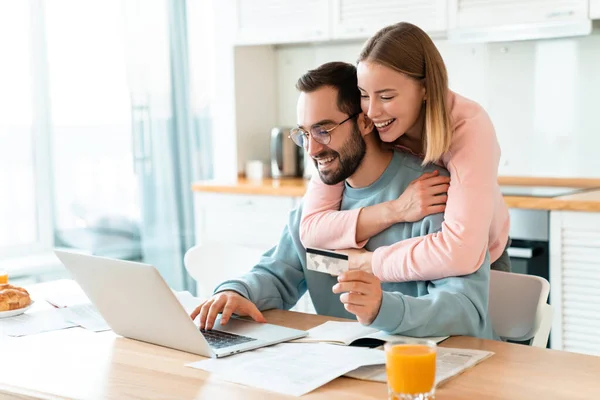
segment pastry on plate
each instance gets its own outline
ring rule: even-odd
[[[23,288],[16,286],[8,284],[0,284],[0,312],[6,311],[10,311],[26,307],[31,304],[31,299],[28,292]]]

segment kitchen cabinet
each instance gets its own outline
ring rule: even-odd
[[[600,355],[600,288],[600,213],[564,211],[552,211],[550,219],[550,263],[551,303],[554,309],[554,318],[551,335],[552,348],[589,354]]]
[[[452,39],[471,41],[503,41],[546,38],[590,34],[592,25],[589,19],[588,0],[532,0],[528,1],[514,0],[449,0],[449,21],[448,36]]]
[[[385,26],[402,21],[413,23],[431,34],[445,32],[447,25],[447,0],[428,0],[416,1],[412,0],[380,1],[376,2],[365,0],[332,0],[332,12],[333,16],[332,33],[333,38],[340,39],[366,39]]]
[[[298,205],[301,198],[297,197],[197,192],[194,195],[194,207],[197,244],[209,244],[214,243],[225,244],[229,247],[231,252],[236,252],[236,247],[247,249],[256,249],[258,255],[266,251],[278,243],[282,232],[288,221],[289,212]],[[220,268],[221,281],[237,277],[241,270],[239,266],[228,269],[226,265],[218,265],[218,259],[211,268]],[[315,313],[308,292],[292,310],[311,313]],[[258,259],[247,259],[248,270],[257,263]]]
[[[330,39],[330,0],[235,0],[234,5],[236,44],[241,45],[278,44],[300,42],[322,41]]]
[[[590,19],[600,19],[600,0],[590,0],[589,7],[589,11]]]
[[[406,21],[417,25],[435,37],[445,32],[447,27],[447,0],[424,0],[420,1],[408,0],[390,0],[374,2],[363,0],[235,0],[236,45],[281,44],[288,43],[324,41],[334,39],[366,39],[383,27],[401,21]]]
[[[325,41],[340,39],[367,39],[382,27],[401,21],[413,22],[434,37],[447,36],[454,40],[483,42],[539,39],[590,34],[592,28],[591,19],[600,17],[600,0],[533,0],[529,1],[513,0],[384,0],[376,2],[365,0],[234,0],[231,4],[231,12],[235,17],[235,45],[259,45]]]

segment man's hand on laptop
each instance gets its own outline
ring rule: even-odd
[[[382,294],[381,283],[377,277],[372,274],[359,270],[350,270],[339,275],[337,284],[332,287],[332,291],[337,294],[341,293],[340,300],[344,305],[345,309],[356,316],[358,321],[364,325],[369,325],[374,321],[379,312],[382,300]]]
[[[265,318],[255,305],[250,301],[236,292],[232,291],[224,291],[216,294],[198,306],[190,315],[193,321],[198,315],[200,316],[199,327],[202,329],[212,329],[218,314],[222,312],[221,324],[226,324],[233,313],[242,316],[249,316],[258,322],[266,322]]]

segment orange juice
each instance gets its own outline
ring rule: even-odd
[[[386,347],[386,370],[389,390],[395,394],[423,394],[430,393],[434,387],[435,380],[436,360],[436,354],[435,345],[403,343],[401,344],[391,344]]]
[[[4,284],[8,283],[8,273],[6,271],[0,270],[0,284]]]

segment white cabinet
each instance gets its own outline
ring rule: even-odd
[[[449,35],[450,39],[485,41],[503,41],[527,39],[536,39],[565,36],[582,35],[591,33],[591,23],[588,10],[588,0],[449,0]]]
[[[600,284],[600,213],[555,211],[551,212],[550,241],[550,265],[551,303],[554,309],[554,318],[551,335],[552,348],[569,351],[600,355]]]
[[[413,23],[431,34],[445,31],[447,27],[447,0],[407,0],[383,1],[355,0],[332,0],[332,14],[333,18],[332,29],[333,38],[346,39],[366,39],[383,27],[402,21]]]
[[[320,41],[330,39],[330,0],[235,0],[236,44],[241,45],[269,44]]]
[[[362,0],[235,0],[236,44],[241,45],[270,44],[323,41],[334,39],[366,39],[383,27],[402,21],[413,23],[434,36],[445,32],[447,27],[447,0],[384,0],[375,2]]]
[[[211,268],[210,275],[211,279],[219,282],[239,276],[241,272],[250,269],[259,259],[259,255],[278,244],[281,235],[288,221],[289,212],[299,204],[300,198],[295,197],[196,192],[194,200],[195,223],[197,244],[226,244],[232,253],[236,253],[236,246],[241,254],[251,254],[253,259],[239,260],[244,264],[232,266],[220,265],[217,259],[213,265],[206,267]],[[292,310],[315,313],[310,298],[307,293]],[[198,289],[204,291],[198,295],[208,296],[206,288],[199,284]]]
[[[590,0],[589,7],[589,14],[591,19],[600,19],[600,0]]]

